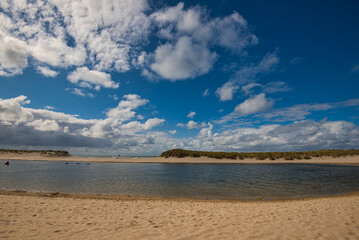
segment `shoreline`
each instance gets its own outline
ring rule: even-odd
[[[23,190],[12,190],[0,189],[0,195],[13,196],[24,196],[45,198],[84,199],[109,200],[134,201],[134,200],[155,201],[164,201],[187,202],[240,202],[244,203],[265,202],[284,202],[301,201],[305,201],[319,199],[333,198],[354,197],[359,197],[359,191],[341,194],[320,196],[313,196],[294,198],[270,198],[262,199],[264,198],[246,199],[209,199],[181,197],[170,197],[135,195],[107,194],[78,193],[72,193],[50,192],[31,192]]]
[[[79,162],[92,162],[115,163],[154,163],[177,164],[294,164],[326,164],[349,165],[359,165],[359,156],[337,157],[339,158],[327,157],[321,157],[309,159],[305,159],[287,160],[283,159],[271,160],[267,159],[263,160],[251,159],[236,160],[228,159],[217,159],[204,157],[196,158],[191,157],[179,158],[170,157],[170,158],[157,157],[135,158],[107,158],[83,157],[71,156],[67,157],[45,156],[38,154],[0,154],[0,160],[8,161],[15,160],[49,161]]]

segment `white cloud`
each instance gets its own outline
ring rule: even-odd
[[[27,67],[28,63],[27,58],[27,50],[26,43],[18,39],[8,36],[4,35],[0,29],[0,76],[11,76],[17,74],[21,74],[23,68]]]
[[[99,2],[94,0],[90,1],[65,1],[59,0],[55,3],[63,15],[67,24],[66,31],[79,42],[86,44],[89,52],[89,57],[93,64],[96,70],[101,71],[114,69],[120,72],[128,71],[130,67],[130,54],[132,47],[146,39],[149,33],[150,21],[148,17],[144,12],[148,9],[148,4],[146,0],[133,1],[129,0],[117,1],[104,1]]]
[[[47,77],[56,77],[58,74],[59,73],[55,71],[50,69],[50,68],[42,66],[38,66],[37,69],[39,73]]]
[[[108,96],[113,99],[115,101],[117,101],[119,99],[117,95],[115,94],[111,95]]]
[[[87,93],[83,90],[78,88],[67,88],[64,90],[68,91],[73,94],[79,96],[83,97],[87,97],[94,98],[95,96],[91,93]]]
[[[173,135],[178,131],[174,130],[171,130],[168,132],[172,135]]]
[[[86,52],[85,48],[81,46],[77,46],[76,48],[69,47],[64,40],[59,38],[44,37],[37,40],[33,40],[29,41],[30,43],[29,47],[29,51],[34,58],[39,61],[50,65],[56,67],[65,67],[74,65],[75,66],[81,65],[85,62],[86,56]]]
[[[135,94],[129,94],[122,97],[126,100],[124,100],[120,101],[118,105],[114,108],[109,110],[106,114],[109,118],[113,119],[117,119],[122,121],[126,121],[134,117],[136,113],[133,110],[137,109],[139,107],[147,104],[149,100],[143,99],[139,96]]]
[[[336,104],[332,104],[324,103],[322,104],[300,104],[290,107],[275,109],[273,111],[266,113],[262,113],[257,116],[258,117],[268,119],[272,119],[272,121],[282,122],[283,121],[292,121],[304,119],[313,112],[316,111],[325,111],[331,109],[336,108]]]
[[[171,81],[181,80],[194,77],[208,73],[217,57],[216,53],[210,52],[204,45],[200,44],[193,43],[191,39],[187,37],[181,37],[175,45],[167,43],[157,48],[154,54],[155,61],[151,65],[151,69],[155,72],[162,77],[167,79]]]
[[[54,110],[55,108],[55,107],[47,105],[45,105],[44,108],[50,110]]]
[[[202,75],[208,73],[217,59],[217,53],[211,50],[213,47],[218,46],[229,49],[236,53],[244,55],[247,47],[258,43],[258,39],[249,29],[248,23],[242,16],[235,12],[232,14],[223,18],[211,18],[206,8],[199,6],[184,9],[184,3],[180,2],[177,6],[161,9],[150,16],[159,29],[158,36],[166,40],[166,43],[158,47],[152,55],[153,60],[150,69],[163,78],[172,81],[182,80]]]
[[[221,87],[216,90],[216,95],[220,97],[220,101],[225,101],[232,100],[234,94],[236,93],[239,88],[239,86],[235,85],[231,82],[227,82]]]
[[[150,19],[144,12],[150,9],[146,0],[133,1],[127,0],[104,1],[100,2],[92,0],[88,1],[82,0],[77,1],[65,0],[40,1],[33,2],[23,2],[19,5],[19,1],[5,1],[0,14],[1,25],[0,30],[2,42],[0,46],[8,50],[2,52],[13,56],[4,62],[4,69],[0,69],[2,75],[11,75],[21,73],[21,69],[27,66],[27,56],[33,56],[35,65],[39,62],[56,67],[66,68],[70,66],[79,66],[88,63],[97,71],[113,71],[123,72],[130,70],[130,54],[135,55],[138,50],[137,46],[147,39],[150,32]],[[15,47],[17,51],[8,52]]]
[[[196,112],[192,111],[186,116],[189,118],[193,118],[196,114]]]
[[[263,86],[263,92],[268,93],[284,92],[292,90],[285,82],[279,81],[277,82],[270,82]]]
[[[186,125],[187,128],[190,129],[198,129],[206,127],[208,125],[205,123],[198,123],[192,120],[190,120]]]
[[[356,144],[359,140],[359,127],[350,122],[342,121],[324,121],[316,122],[309,120],[305,120],[285,125],[263,125],[257,128],[242,128],[244,127],[234,128],[218,133],[212,133],[212,127],[202,129],[200,134],[195,138],[190,140],[189,144],[194,149],[202,149],[218,151],[291,151],[316,150],[323,149],[346,149],[357,148]]]
[[[253,117],[258,120],[262,120],[276,122],[281,122],[301,120],[305,119],[309,115],[313,112],[320,111],[326,111],[332,109],[338,109],[348,107],[352,107],[359,106],[359,99],[350,99],[345,101],[328,103],[299,104],[292,106],[280,108],[275,108],[267,109],[267,112],[261,112],[253,113]],[[218,120],[212,121],[214,123],[222,125],[226,123],[238,123],[240,118],[244,117],[246,115],[237,109],[241,104],[236,107],[235,111],[229,114],[224,116]],[[275,103],[272,99],[268,99],[264,96],[260,97],[256,95],[258,102],[258,106],[264,106],[268,105],[268,106],[272,107],[271,103]],[[248,108],[243,108],[245,113],[247,109],[250,112],[255,110],[257,108],[250,108],[248,101],[247,104]],[[247,101],[253,99],[253,98],[247,100]],[[243,107],[247,105],[242,105]]]
[[[256,95],[246,100],[242,103],[236,106],[234,111],[242,115],[247,115],[256,113],[266,111],[272,107],[275,101],[271,99],[267,99],[265,93],[260,93],[262,94]]]
[[[153,136],[157,133],[152,133],[147,136],[147,132],[162,124],[166,120],[155,118],[148,119],[142,123],[137,121],[130,121],[135,115],[135,109],[149,102],[137,95],[133,94],[124,96],[124,100],[120,101],[117,107],[109,110],[105,119],[82,119],[73,115],[56,112],[50,110],[27,108],[23,106],[31,102],[25,96],[9,99],[0,99],[0,130],[3,134],[0,135],[0,145],[5,145],[44,146],[69,147],[86,147],[124,149],[131,147],[153,145]],[[141,131],[141,135],[136,133]]]
[[[359,127],[352,123],[345,121],[327,121],[323,120],[318,122],[307,120],[300,121],[285,125],[273,124],[256,127],[231,127],[220,132],[215,132],[212,123],[197,123],[189,120],[186,127],[201,128],[197,136],[190,138],[176,139],[170,136],[175,130],[166,133],[152,130],[163,123],[164,119],[152,118],[143,122],[131,121],[136,115],[136,113],[130,115],[126,114],[147,103],[147,101],[134,94],[123,97],[116,108],[124,109],[128,107],[129,111],[122,111],[114,116],[108,116],[103,119],[83,119],[73,115],[42,109],[35,109],[24,106],[31,102],[24,96],[8,99],[0,99],[0,146],[41,148],[52,147],[69,150],[73,152],[92,153],[100,150],[109,154],[121,152],[136,153],[149,153],[158,154],[163,151],[173,148],[199,149],[212,151],[276,151],[313,150],[333,148],[346,149],[356,148],[359,141]],[[324,105],[315,105],[312,109],[326,109]],[[348,101],[337,103],[339,107],[345,105]],[[349,103],[354,104],[355,100]]]
[[[0,17],[1,24],[0,29],[2,41],[0,53],[0,75],[7,76],[22,73],[22,69],[28,66],[28,59],[32,61],[31,65],[47,65],[58,68],[79,67],[85,66],[91,70],[102,72],[125,72],[134,67],[142,71],[142,75],[152,80],[158,77],[174,81],[192,78],[208,73],[218,57],[212,49],[219,46],[244,56],[247,48],[258,43],[258,39],[252,32],[246,20],[236,12],[228,16],[215,18],[211,17],[206,7],[199,6],[184,8],[184,3],[180,3],[176,6],[152,11],[147,0],[132,1],[128,0],[108,0],[99,2],[94,0],[59,0],[27,2],[20,4],[16,1],[5,0]],[[149,35],[154,32],[162,40],[153,53],[145,53],[144,48],[149,44]],[[48,76],[55,76],[54,72],[38,70]],[[88,83],[83,82],[82,87],[89,87]],[[5,57],[8,53],[10,57]]]
[[[215,45],[227,48],[238,53],[242,52],[249,46],[258,44],[258,39],[250,30],[247,21],[240,15],[236,12],[223,18],[211,18],[208,11],[205,7],[198,6],[192,7],[188,9],[184,9],[184,3],[180,2],[177,6],[162,9],[152,14],[151,16],[160,29],[159,34],[162,38],[172,40],[185,35],[191,38],[195,41],[204,43],[207,45],[211,46]]]
[[[31,122],[26,123],[25,126],[32,126],[35,130],[42,131],[59,131],[60,129],[60,128],[58,124],[55,120],[46,120],[38,119]]]
[[[207,97],[210,93],[209,92],[209,88],[208,88],[203,92],[202,96],[205,97]]]
[[[245,96],[249,95],[253,93],[253,89],[258,88],[260,88],[262,92],[272,94],[270,93],[284,92],[292,90],[285,82],[279,81],[277,82],[270,82],[264,85],[258,83],[252,82],[248,84],[241,87],[241,91],[243,92]]]
[[[183,123],[179,123],[178,122],[177,127],[182,127],[182,128],[186,127],[188,129],[200,129],[208,126],[208,124],[204,123],[198,123],[192,120],[189,120],[191,121],[187,121],[189,122],[185,124]]]
[[[244,94],[249,94],[254,87],[261,86],[269,91],[268,93],[283,90],[288,90],[285,84],[278,86],[279,81],[274,85],[264,86],[256,83],[259,77],[272,71],[280,61],[277,55],[277,51],[274,52],[266,54],[259,63],[246,66],[242,66],[234,75],[232,78],[221,87],[219,87],[216,91],[217,96],[220,98],[220,101],[225,101],[232,100],[234,95],[242,85],[246,85],[242,87]]]
[[[71,83],[77,84],[83,87],[90,87],[94,86],[94,88],[98,90],[100,87],[111,88],[115,89],[119,87],[119,83],[115,83],[115,82],[111,80],[111,75],[106,73],[93,70],[90,70],[86,67],[80,67],[82,68],[77,68],[75,72],[70,73],[67,78]]]

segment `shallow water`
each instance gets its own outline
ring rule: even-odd
[[[0,188],[8,190],[17,190],[72,193],[85,193],[175,197],[211,199],[260,199],[297,198],[313,196],[324,196],[342,194],[359,191],[359,166],[293,164],[161,164],[153,163],[149,164],[141,163],[75,163],[35,161],[11,161],[9,166],[5,166],[2,160],[0,170]]]

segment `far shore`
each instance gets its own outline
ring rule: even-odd
[[[91,157],[69,156],[65,157],[61,156],[60,157],[54,156],[43,155],[36,153],[17,154],[15,153],[0,153],[0,160],[21,160],[44,161],[53,161],[76,162],[104,162],[113,163],[162,163],[185,164],[288,164],[292,163],[311,164],[326,164],[349,165],[359,165],[359,156],[355,156],[339,157],[335,158],[331,157],[320,157],[309,159],[301,159],[289,160],[281,159],[271,160],[267,159],[263,160],[251,159],[236,160],[230,159],[217,159],[205,157],[195,158],[191,157],[179,158],[171,157],[167,158],[161,157],[137,158],[122,158],[100,157]]]

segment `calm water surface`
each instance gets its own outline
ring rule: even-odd
[[[255,199],[296,198],[312,196],[322,196],[342,194],[359,191],[359,167],[355,166],[292,164],[275,164],[271,165],[259,164],[167,164],[115,163],[77,163],[30,161],[11,161],[9,166],[4,165],[5,161],[1,161],[0,172],[0,188],[10,190],[17,190],[72,193],[89,193],[173,197],[203,198],[214,199]]]

